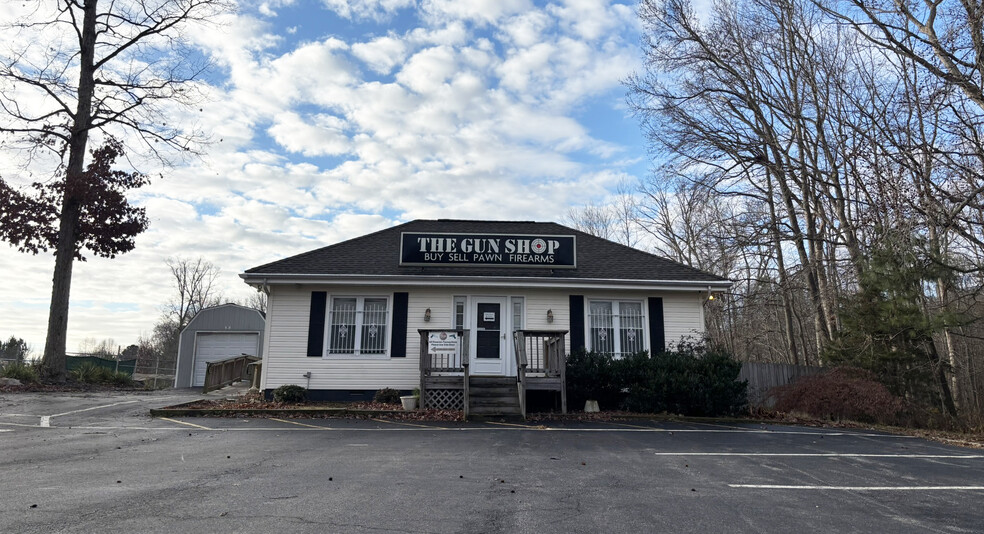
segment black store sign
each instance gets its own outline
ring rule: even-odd
[[[436,233],[401,233],[401,265],[416,266],[495,266],[561,268],[576,268],[575,236],[539,235],[467,234]]]

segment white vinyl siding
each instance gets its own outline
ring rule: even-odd
[[[663,300],[664,334],[667,349],[671,349],[684,339],[700,339],[704,333],[704,325],[703,306],[706,299],[706,293],[684,293],[669,293],[661,295]]]
[[[523,319],[525,328],[533,330],[570,330],[569,296],[585,294],[585,315],[590,300],[632,300],[641,302],[644,314],[648,314],[647,296],[663,297],[666,342],[669,347],[684,337],[699,335],[703,330],[702,304],[707,292],[670,292],[650,293],[622,290],[607,291],[603,293],[564,288],[465,288],[458,286],[442,287],[436,284],[428,287],[395,287],[382,290],[379,286],[305,285],[272,285],[264,344],[263,389],[272,389],[285,384],[309,385],[304,373],[311,372],[309,387],[313,390],[374,390],[386,387],[408,390],[419,386],[419,364],[420,336],[417,329],[442,329],[456,325],[456,297],[468,295],[516,297],[523,297],[525,312]],[[307,340],[312,291],[327,291],[331,297],[388,295],[388,326],[392,325],[392,292],[409,292],[407,326],[406,332],[389,332],[385,346],[388,355],[393,336],[406,336],[406,358],[394,358],[383,356],[349,356],[307,357]],[[547,310],[553,311],[554,323],[547,323]],[[431,321],[425,322],[424,316],[427,308],[431,309]],[[644,321],[645,337],[648,341],[648,323]],[[568,354],[571,340],[569,333],[566,337]],[[585,317],[585,338],[589,335]],[[329,301],[327,311],[332,309]]]

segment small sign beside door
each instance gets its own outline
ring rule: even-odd
[[[459,340],[457,332],[451,331],[444,331],[442,332],[430,332],[428,335],[428,353],[433,354],[458,354]]]

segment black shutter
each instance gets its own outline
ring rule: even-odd
[[[407,326],[408,322],[408,293],[404,292],[398,292],[393,294],[393,317],[391,347],[390,357],[406,357]]]
[[[571,345],[572,352],[586,348],[585,341],[584,308],[584,297],[581,295],[570,295],[569,302]]]
[[[307,357],[323,357],[326,313],[326,308],[327,292],[323,291],[316,291],[311,293],[311,303],[310,308],[307,353]]]
[[[657,354],[665,351],[664,315],[662,298],[656,297],[648,297],[649,317],[649,325],[651,345],[651,354]]]

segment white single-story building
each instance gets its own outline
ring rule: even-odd
[[[660,350],[683,338],[703,335],[704,303],[710,294],[728,289],[729,280],[554,223],[451,220],[418,220],[247,270],[240,277],[269,294],[261,387],[267,393],[284,384],[307,386],[310,399],[368,399],[381,387],[408,391],[421,386],[427,406],[460,407],[469,394],[461,376],[501,378],[500,384],[515,383],[528,376],[527,389],[563,389],[563,360],[572,350],[583,349],[616,354]]]
[[[204,385],[206,369],[209,362],[223,360],[245,354],[262,357],[264,345],[265,317],[259,310],[234,304],[225,304],[200,310],[180,334],[174,387],[199,387]]]

